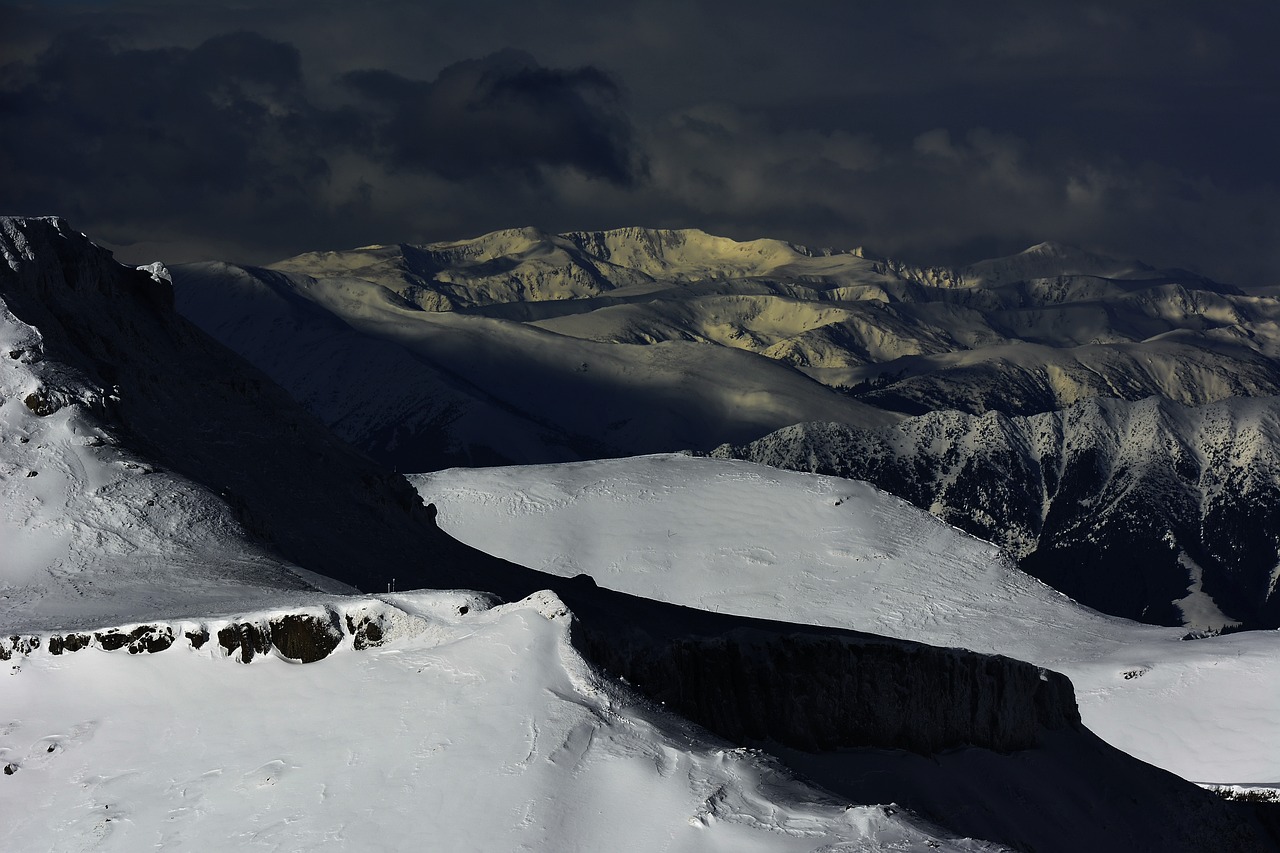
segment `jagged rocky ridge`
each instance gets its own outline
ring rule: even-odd
[[[862,429],[848,424],[800,424],[742,446],[722,446],[713,455],[746,459],[785,468],[863,479],[902,497],[966,531],[1004,547],[1027,570],[1081,602],[1110,613],[1149,622],[1215,630],[1234,625],[1271,628],[1280,625],[1280,508],[1280,402],[1274,398],[1234,399],[1192,408],[1155,397],[1142,401],[1088,400],[1060,412],[1025,417],[940,411],[909,419],[889,429]]]

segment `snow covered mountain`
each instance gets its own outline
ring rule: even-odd
[[[820,848],[994,850],[996,845],[959,839],[894,807],[853,805],[800,780],[768,756],[719,741],[598,673],[569,643],[571,617],[552,595],[496,608],[480,597],[446,593],[417,593],[377,599],[335,599],[307,608],[148,626],[176,643],[160,652],[131,654],[90,637],[90,646],[12,658],[0,752],[5,768],[0,839],[6,849],[227,850],[260,847],[296,850],[400,849],[420,845],[424,836],[447,850],[538,849],[813,851]],[[319,633],[328,653],[302,667],[286,626],[310,619],[333,628]],[[261,625],[275,629],[266,649],[227,644]]]
[[[1280,509],[1280,400],[1274,398],[1232,399],[1195,408],[1152,397],[1145,401],[1088,400],[1060,412],[1009,418],[995,411],[979,416],[950,411],[928,413],[885,429],[867,429],[845,424],[800,424],[744,445],[718,448],[714,455],[749,459],[780,467],[869,480],[975,535],[999,544],[1026,570],[1082,602],[1106,612],[1155,623],[1213,630],[1236,625],[1280,627]]]
[[[1159,270],[1046,242],[1014,256],[954,269],[923,268],[857,251],[815,250],[773,240],[738,242],[697,232],[632,229],[550,235],[531,229],[503,231],[456,243],[380,246],[299,256],[264,270],[205,264],[174,269],[180,311],[260,366],[347,439],[408,471],[468,459],[535,462],[705,446],[712,433],[724,442],[757,438],[765,425],[806,421],[821,408],[827,420],[864,425],[891,421],[850,400],[913,414],[944,408],[1026,414],[1050,411],[1096,396],[1134,400],[1156,395],[1187,404],[1280,393],[1280,302],[1179,270]],[[298,363],[303,348],[334,370],[331,379]],[[443,461],[414,449],[441,439],[450,446]],[[365,362],[397,381],[352,375]]]
[[[606,846],[621,849],[990,849],[955,833],[1041,847],[1063,839],[1101,849],[1112,843],[1191,849],[1226,837],[1243,849],[1270,849],[1265,830],[1253,815],[1108,747],[1081,727],[1068,680],[1030,663],[849,631],[846,626],[797,625],[702,611],[604,590],[585,578],[558,578],[495,559],[449,539],[409,486],[337,441],[272,383],[175,315],[162,269],[126,269],[60,220],[3,220],[0,488],[5,490],[0,653],[10,686],[0,722],[0,840],[16,849],[82,845],[125,850],[158,843],[174,848],[395,846],[423,831],[489,848],[518,838],[540,850]],[[918,783],[911,806],[946,828],[885,808],[861,779],[892,765],[898,784],[931,777],[914,760],[956,749],[963,787]],[[376,590],[387,581],[485,590],[400,596],[343,595],[317,571]],[[737,743],[754,743],[818,762],[825,795]],[[1065,790],[1069,807],[1048,810]],[[495,608],[492,593],[518,603]]]
[[[1052,243],[1039,244],[1020,254],[955,269],[924,268],[858,251],[815,250],[773,240],[737,242],[695,231],[629,229],[549,235],[530,229],[503,231],[456,243],[385,246],[299,256],[273,266],[288,273],[379,286],[430,312],[450,311],[520,322],[586,341],[650,345],[670,341],[697,341],[753,352],[794,367],[830,386],[852,389],[869,403],[914,413],[939,408],[1024,414],[1052,410],[1095,395],[1137,399],[1155,394],[1189,404],[1280,391],[1277,302],[1180,270],[1161,270]]]
[[[371,279],[344,277],[323,278],[203,263],[174,269],[179,310],[227,345],[259,365],[342,436],[375,457],[404,470],[425,470],[445,464],[524,460],[554,461],[685,447],[712,448],[728,435],[743,441],[796,421],[797,413],[812,418],[885,422],[896,418],[812,382],[789,366],[734,348],[709,348],[688,340],[672,340],[653,345],[620,345],[571,337],[527,324],[470,313],[422,310],[407,286],[396,292]]]

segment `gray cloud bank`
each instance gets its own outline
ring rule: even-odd
[[[213,257],[260,262],[311,249],[468,236],[496,228],[530,224],[552,230],[622,226],[695,227],[740,238],[774,236],[811,244],[867,247],[924,262],[958,263],[1052,239],[1204,272],[1240,284],[1280,284],[1280,170],[1280,63],[1266,41],[1280,15],[1267,3],[1205,4],[885,4],[679,4],[655,0],[605,8],[598,4],[532,5],[290,2],[233,4],[108,2],[6,7],[0,74],[0,204],[11,213],[61,213],[132,261]]]

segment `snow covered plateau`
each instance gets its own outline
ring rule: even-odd
[[[896,393],[953,386],[940,366],[960,343],[977,352],[991,315],[1008,324],[1046,268],[1063,272],[1060,303],[1132,297],[1149,319],[1193,337],[1166,347],[1169,362],[1210,349],[1218,320],[1187,320],[1150,294],[1177,293],[1265,327],[1267,299],[1174,273],[1043,245],[1014,259],[950,271],[769,241],[735,243],[698,232],[619,231],[546,236],[530,229],[428,247],[372,247],[292,259],[273,268],[120,265],[61,219],[0,219],[0,850],[1278,850],[1280,830],[1273,806],[1230,800],[1192,783],[1268,791],[1280,781],[1280,642],[1275,631],[1215,632],[1248,612],[1183,539],[1182,627],[1154,627],[1087,608],[1021,571],[1052,511],[1022,535],[992,544],[862,481],[662,451],[727,445],[720,456],[800,422],[838,424],[904,449],[920,415],[907,415],[878,372],[916,346],[933,359]],[[1268,432],[1270,340],[1258,331],[1195,377],[1153,369],[1136,385],[1181,400],[1152,407],[1205,433],[1217,408]],[[894,306],[916,344],[857,313],[862,302]],[[1197,483],[1238,491],[1208,450],[1196,451]],[[846,332],[865,342],[829,364],[800,363]],[[1020,425],[1050,412],[967,412]],[[1117,402],[1097,403],[1108,425],[1138,418]],[[979,511],[940,491],[934,511]],[[1066,334],[1027,352],[1072,351]],[[540,463],[491,468],[446,467],[464,461]]]

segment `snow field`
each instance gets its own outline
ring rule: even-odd
[[[1185,630],[1142,625],[1089,610],[1017,569],[994,545],[979,541],[865,483],[734,462],[670,454],[572,464],[444,471],[410,477],[425,500],[437,503],[440,527],[461,540],[501,557],[558,575],[591,574],[601,586],[696,607],[799,623],[824,624],[1013,657],[1062,672],[1072,679],[1085,725],[1123,751],[1196,782],[1274,783],[1280,776],[1280,691],[1280,632],[1251,632],[1184,642]]]

